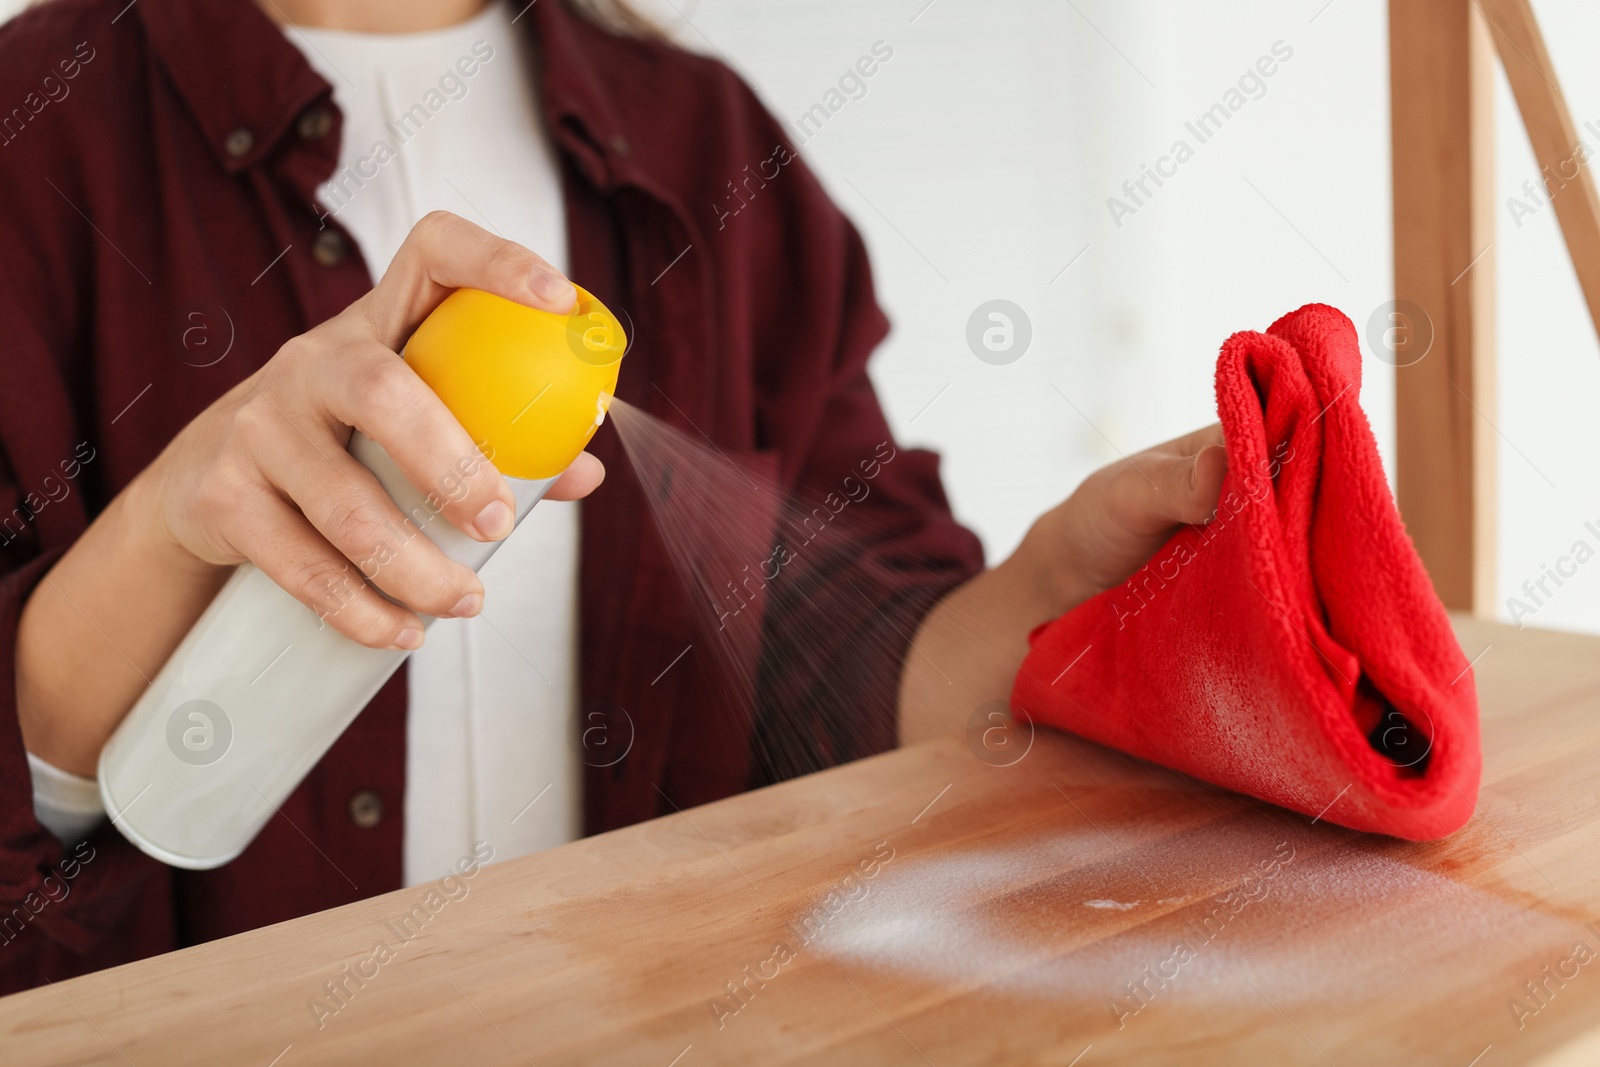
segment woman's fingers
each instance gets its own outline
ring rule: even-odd
[[[1228,462],[1220,427],[1211,426],[1165,443],[1096,471],[1061,505],[1042,516],[1023,541],[1043,560],[1063,604],[1071,605],[1127,579],[1143,565],[1180,524],[1208,522],[1214,514]]]
[[[382,445],[415,488],[436,498],[446,519],[467,534],[485,542],[508,536],[515,522],[515,501],[508,484],[436,394],[400,359],[379,344],[350,344],[338,357],[344,370],[321,385],[329,414],[343,424],[357,428]]]
[[[1162,477],[1158,482],[1159,491],[1152,503],[1152,517],[1167,525],[1179,523],[1199,524],[1207,521],[1215,510],[1226,466],[1226,452],[1221,444],[1212,444],[1186,455],[1174,453],[1159,455],[1156,461],[1162,470]]]
[[[1183,517],[1182,522],[1205,522],[1216,509],[1222,485],[1228,468],[1228,459],[1225,446],[1219,442],[1205,447],[1195,455],[1193,476],[1190,492],[1190,505],[1185,514],[1192,515],[1198,507],[1204,514],[1198,519]]]
[[[412,609],[437,617],[476,616],[483,603],[483,585],[471,568],[449,559],[424,533],[413,516],[403,516],[384,491],[375,476],[340,448],[316,449],[308,439],[298,435],[284,438],[284,446],[262,455],[261,472],[297,505],[320,535],[352,563],[360,576]]]
[[[453,289],[467,287],[488,291],[522,304],[562,314],[570,312],[576,304],[576,290],[562,274],[529,249],[499,237],[451,213],[436,211],[423,218],[411,231],[378,284],[354,306],[362,310],[376,340],[397,352],[414,329]]]
[[[1215,510],[1228,463],[1220,425],[1212,425],[1142,452],[1109,469],[1113,484],[1111,495],[1121,520],[1137,532],[1155,533],[1181,523],[1199,524],[1207,521]]]
[[[339,631],[371,647],[417,647],[422,641],[420,611],[437,618],[478,614],[484,587],[470,568],[450,560],[384,493],[377,479],[344,450],[352,427],[379,444],[416,489],[431,498],[429,512],[482,542],[507,537],[515,523],[515,499],[502,476],[444,404],[396,353],[420,321],[456,288],[471,287],[563,315],[574,310],[577,290],[536,254],[448,213],[435,212],[415,226],[377,287],[343,313],[283,345],[267,366],[216,402],[179,437],[185,447],[166,488],[166,524],[196,556],[216,562],[250,560]],[[592,491],[605,476],[600,461],[584,453],[552,488],[553,499],[574,500]]]
[[[603,482],[606,472],[600,460],[588,452],[582,452],[562,475],[548,493],[547,498],[553,500],[576,500],[591,494]]]
[[[384,447],[415,487],[440,499],[447,520],[480,541],[504,538],[514,525],[515,504],[508,486],[441,402],[395,354],[419,322],[454,288],[475,287],[536,308],[565,313],[575,307],[576,290],[557,270],[536,254],[447,212],[433,212],[414,227],[377,286],[351,309],[367,327],[367,343],[344,335],[339,378],[328,390],[328,411],[334,418],[367,434]],[[554,499],[573,499],[593,490],[604,473],[587,462],[577,465],[552,492]]]
[[[255,494],[248,514],[239,516],[239,531],[231,538],[236,547],[272,580],[313,611],[329,626],[365,646],[376,648],[416,649],[423,643],[422,620],[412,612],[383,598],[366,582],[354,564],[332,547],[292,505],[269,493]]]
[[[1193,455],[1212,445],[1223,445],[1224,437],[1220,423],[1214,423],[1154,447],[1148,451],[1154,452],[1173,453],[1186,456]]]

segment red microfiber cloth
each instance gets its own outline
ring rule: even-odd
[[[1131,579],[1035,630],[1011,699],[1018,716],[1060,728],[1221,786],[1348,827],[1415,840],[1439,839],[1466,824],[1475,808],[1481,759],[1474,679],[1390,495],[1370,427],[1358,403],[1361,357],[1353,324],[1335,308],[1311,304],[1279,319],[1266,333],[1240,332],[1222,345],[1215,385],[1229,462],[1216,514],[1205,526],[1185,526]]]

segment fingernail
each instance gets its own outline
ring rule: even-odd
[[[464,618],[476,616],[480,611],[482,603],[482,596],[473,593],[462,596],[450,610],[445,617],[450,618]]]
[[[499,540],[509,535],[514,525],[514,514],[506,504],[496,499],[487,505],[477,514],[473,524],[480,538],[487,540]]]
[[[532,284],[534,291],[543,299],[549,303],[564,310],[569,309],[576,303],[577,295],[576,290],[572,283],[554,271],[543,267],[534,268]]]
[[[419,628],[408,626],[397,637],[392,647],[401,650],[415,650],[422,646],[424,639],[423,631]]]

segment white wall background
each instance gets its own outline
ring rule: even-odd
[[[795,123],[876,40],[891,44],[895,57],[805,145],[804,154],[869,240],[881,297],[897,326],[874,371],[897,433],[944,452],[946,477],[958,514],[981,533],[992,558],[1011,551],[1032,519],[1099,465],[1214,419],[1211,374],[1221,340],[1313,300],[1340,306],[1361,328],[1392,291],[1386,6],[1374,0],[1244,0],[1203,6],[1168,0],[699,0],[652,0],[651,7],[687,46],[723,53],[757,86],[778,116]],[[1514,222],[1504,199],[1539,172],[1502,75],[1498,99],[1500,407],[1487,415],[1500,429],[1500,601],[1583,539],[1600,548],[1584,521],[1600,521],[1600,484],[1588,427],[1600,395],[1600,354],[1551,208]],[[1105,201],[1186,133],[1185,128],[1279,40],[1294,51],[1252,99],[1132,216],[1115,226]],[[1600,71],[1588,58],[1600,36],[1600,8],[1574,0],[1535,0],[1577,123],[1600,118]],[[964,341],[968,314],[996,296],[1018,303],[1033,321],[1033,346],[1018,363],[994,367],[975,358]],[[1581,569],[1534,617],[1536,624],[1600,632],[1600,561]],[[1394,369],[1368,353],[1362,399],[1393,477]]]
[[[1379,0],[1234,0],[1226,5],[1132,0],[638,0],[687,47],[721,54],[745,74],[780,118],[795,122],[880,40],[895,53],[805,146],[804,155],[866,236],[894,331],[874,370],[895,430],[907,441],[940,449],[954,505],[996,559],[1013,549],[1030,521],[1099,465],[1212,420],[1211,374],[1220,341],[1312,300],[1338,305],[1361,327],[1391,292],[1386,14]],[[1583,523],[1600,518],[1593,412],[1600,401],[1600,357],[1551,208],[1514,222],[1504,200],[1539,173],[1502,77],[1498,100],[1500,399],[1492,418],[1500,431],[1501,602],[1582,538],[1600,548]],[[1184,130],[1280,40],[1294,51],[1265,86],[1119,229],[1105,202],[1180,137],[1196,140]],[[1600,7],[1575,0],[1534,0],[1577,122],[1600,119],[1600,70],[1589,57],[1600,36]],[[1033,345],[1020,361],[1001,367],[980,362],[966,346],[967,318],[980,303],[997,297],[1019,304],[1032,321]],[[1589,563],[1535,616],[1536,624],[1600,632],[1600,562]],[[1362,397],[1392,474],[1394,369],[1368,354]]]

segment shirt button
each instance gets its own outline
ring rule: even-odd
[[[353,795],[349,802],[349,812],[352,823],[361,829],[369,829],[378,825],[382,818],[382,801],[378,794],[371,790],[361,790]]]
[[[314,240],[312,246],[312,257],[317,264],[330,268],[340,263],[345,257],[348,251],[346,239],[337,231],[332,229],[323,229]]]
[[[316,140],[325,136],[331,129],[333,122],[332,112],[326,107],[318,105],[309,109],[300,116],[297,125],[297,133],[303,140]]]
[[[627,138],[620,134],[616,134],[610,140],[610,144],[613,150],[619,155],[625,157],[629,156],[631,151],[630,145]]]
[[[240,127],[230,132],[224,139],[223,144],[224,151],[231,157],[236,159],[247,155],[254,146],[254,139],[253,134],[248,128]]]

